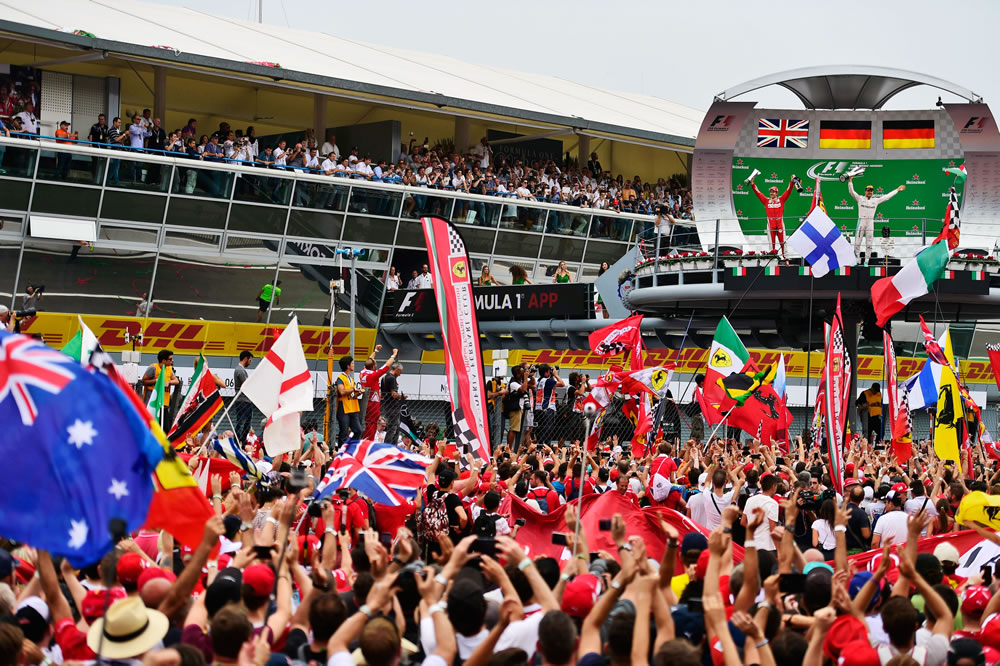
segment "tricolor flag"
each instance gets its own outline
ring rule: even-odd
[[[882,126],[883,132],[883,149],[908,149],[935,148],[935,131],[934,118],[918,120],[883,120]]]
[[[718,410],[727,397],[721,381],[733,373],[742,372],[751,358],[749,353],[724,315],[717,326],[710,352],[705,377],[703,392],[708,403],[712,408]]]
[[[936,281],[942,277],[950,256],[947,243],[937,242],[917,253],[915,259],[906,264],[897,274],[876,281],[872,288],[872,300],[877,319],[878,326],[883,327],[890,318],[901,310],[912,300],[928,293]]]
[[[242,386],[242,391],[268,418],[264,430],[264,446],[269,456],[275,456],[296,449],[300,444],[300,412],[312,410],[313,404],[313,394],[312,377],[307,366],[298,329],[297,318],[293,318],[291,322],[279,336],[258,366]]]
[[[820,120],[820,139],[819,148],[824,149],[869,149],[871,145],[871,121],[861,120]]]
[[[944,173],[955,176],[959,180],[964,182],[967,177],[967,171],[964,163],[957,167],[949,167],[943,169]]]
[[[168,434],[168,439],[177,448],[182,448],[188,435],[194,436],[207,426],[216,413],[222,408],[223,402],[214,378],[207,365],[207,360],[203,355],[199,355],[192,380],[184,399],[180,406],[174,423]]]
[[[79,330],[61,350],[64,353],[81,363],[87,363],[94,351],[99,348],[98,342],[93,332],[88,328],[78,314]]]
[[[215,439],[212,443],[213,449],[221,454],[231,463],[241,468],[244,474],[253,479],[259,480],[262,476],[255,463],[244,451],[240,449],[234,437]]]

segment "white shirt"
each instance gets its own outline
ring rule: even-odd
[[[731,490],[724,493],[721,497],[715,494],[713,489],[710,489],[704,493],[703,503],[705,504],[706,520],[703,524],[709,531],[713,530],[721,524],[721,514],[732,502],[733,494]]]
[[[770,532],[770,521],[778,522],[779,510],[777,502],[771,497],[760,493],[749,498],[746,503],[744,511],[748,521],[752,519],[757,508],[764,508],[765,519],[754,533],[753,537],[757,550],[763,550],[776,551]]]
[[[385,441],[387,431],[382,431],[376,431],[373,441],[381,443]]]
[[[687,506],[690,512],[691,520],[700,525],[707,526],[708,516],[704,504],[707,498],[705,493],[699,493],[690,497],[687,502]]]
[[[320,165],[318,156],[314,156],[310,154],[305,157],[305,161],[304,166],[311,169],[318,169]]]
[[[37,119],[34,113],[23,111],[13,116],[16,118],[20,118],[22,123],[22,130],[26,133],[30,133],[32,134],[37,133],[38,128]]]
[[[337,165],[335,161],[329,159],[325,159],[321,164],[321,168],[323,172],[327,175],[332,175],[333,172],[336,171]]]
[[[322,146],[320,152],[324,155],[329,155],[331,152],[335,154],[335,161],[339,161],[340,155],[339,149],[336,144],[332,144],[329,142],[325,142]]]
[[[430,273],[419,273],[414,280],[415,285],[416,283],[416,288],[430,288],[433,286],[432,277]]]
[[[908,499],[904,504],[904,512],[909,515],[914,515],[922,509],[932,520],[938,517],[938,512],[932,500],[925,496]],[[930,525],[922,531],[922,536],[927,536],[930,529]]]
[[[865,509],[868,514],[870,521],[874,524],[877,518],[883,515],[885,511],[885,504],[883,500],[872,500]]]
[[[886,539],[890,536],[894,537],[893,544],[897,546],[901,546],[906,543],[908,534],[908,528],[907,524],[908,516],[904,511],[894,510],[883,514],[874,526],[873,535],[881,535],[881,544],[885,543]]]
[[[400,278],[398,274],[394,275],[387,275],[385,282],[387,290],[397,290],[400,286]]]
[[[811,528],[818,533],[818,547],[825,550],[834,550],[836,546],[836,539],[832,528],[828,521],[824,519],[817,519],[812,522]]]
[[[286,160],[287,152],[279,147],[275,147],[272,153],[272,157],[275,165],[279,165],[282,166],[286,165]]]

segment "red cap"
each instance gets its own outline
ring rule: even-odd
[[[981,613],[986,607],[990,600],[991,596],[988,588],[980,585],[968,586],[962,596],[961,610],[963,614]]]
[[[846,473],[850,475],[854,472],[855,467],[855,463],[847,463],[845,469]]]
[[[760,481],[762,481],[767,478],[773,477],[774,475],[770,472],[766,472],[760,476]]]
[[[872,647],[868,641],[859,639],[849,642],[841,647],[838,666],[880,666],[881,662],[878,652]]]
[[[127,598],[126,592],[120,587],[114,587],[110,592],[110,602],[106,601],[109,590],[89,590],[86,594],[81,604],[81,609],[83,617],[90,623],[92,623],[103,615],[106,602],[109,605],[121,599]]]
[[[747,462],[744,466],[743,470],[745,473],[750,471],[754,466],[752,462]]]
[[[787,473],[783,472],[778,472],[778,475],[783,481],[787,482],[789,479]]]
[[[572,617],[585,618],[590,612],[597,600],[600,593],[600,580],[592,574],[584,574],[576,577],[565,586],[561,610]]]
[[[118,582],[122,585],[136,585],[143,571],[147,568],[147,560],[138,553],[129,552],[122,555],[118,561],[116,571]]]
[[[258,597],[265,597],[270,595],[275,583],[275,575],[273,570],[266,565],[260,564],[256,564],[248,567],[243,571],[242,582],[252,588],[253,596]]]
[[[611,469],[609,476],[609,481],[615,482],[619,475],[619,470],[617,466],[616,466]]]
[[[844,486],[845,488],[857,485],[860,483],[858,479],[854,478],[849,478],[844,481]]]
[[[867,635],[867,626],[855,617],[851,615],[844,615],[837,618],[830,627],[824,640],[823,647],[824,654],[830,659],[839,659],[840,655],[844,653],[844,647],[858,638],[856,637]]]
[[[176,581],[176,576],[173,572],[157,567],[147,567],[140,575],[137,582],[137,589],[141,591],[145,584],[151,580],[162,578],[172,582]]]
[[[898,482],[892,485],[891,490],[895,491],[900,494],[904,495],[908,492],[909,488],[906,483],[902,482]]]
[[[710,554],[709,550],[707,549],[700,553],[697,563],[696,562],[695,578],[699,580],[704,580],[707,570]]]

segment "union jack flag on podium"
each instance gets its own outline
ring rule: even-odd
[[[757,146],[772,148],[806,148],[808,144],[809,126],[809,120],[784,119],[767,119],[761,118],[758,123]]]

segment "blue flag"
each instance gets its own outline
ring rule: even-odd
[[[0,332],[0,422],[5,430],[0,442],[0,457],[17,466],[4,476],[4,498],[0,505],[0,534],[66,558],[77,568],[97,561],[112,548],[111,520],[122,519],[128,533],[143,525],[153,493],[152,472],[164,452],[137,411],[108,376],[89,370],[71,358],[26,336]]]

